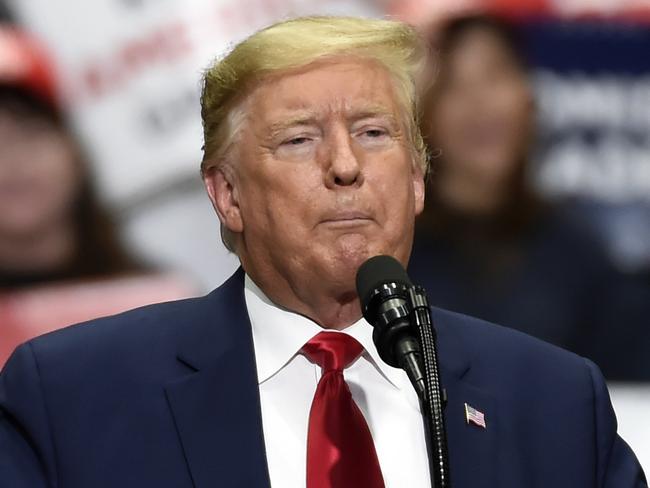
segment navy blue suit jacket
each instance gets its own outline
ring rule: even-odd
[[[76,326],[32,340],[18,348],[0,375],[0,486],[4,488],[166,488],[269,487],[251,331],[243,295],[243,271],[239,271],[221,287],[205,297],[151,306]],[[597,368],[586,360],[522,334],[464,316],[434,308],[433,317],[438,331],[442,380],[449,394],[446,415],[452,483],[455,488],[592,487],[626,488],[647,486],[633,453],[616,434],[616,423],[604,382]],[[485,413],[486,430],[465,422],[464,403]]]

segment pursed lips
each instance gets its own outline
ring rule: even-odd
[[[326,216],[320,223],[339,225],[362,225],[370,222],[374,220],[369,213],[361,211],[343,211],[339,212],[336,212]]]

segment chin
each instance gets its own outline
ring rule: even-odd
[[[375,256],[383,254],[393,255],[399,259],[399,256],[395,256],[395,253],[388,250],[389,246],[383,242],[371,241],[366,236],[358,234],[349,234],[338,238],[336,243],[332,249],[334,250],[331,261],[332,267],[342,274],[351,274],[354,280],[356,277],[356,273],[359,267],[368,259]]]

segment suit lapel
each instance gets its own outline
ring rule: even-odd
[[[239,487],[266,487],[270,485],[264,445],[259,394],[250,326],[245,306],[243,291],[243,273],[240,269],[225,285],[206,297],[204,307],[198,315],[197,323],[188,328],[185,340],[179,348],[178,359],[191,369],[189,374],[168,384],[166,394],[195,488],[212,488],[216,486]]]
[[[440,352],[441,381],[447,393],[448,400],[445,410],[445,422],[448,441],[450,465],[450,479],[453,486],[497,487],[497,478],[499,418],[496,399],[472,383],[472,370],[468,352],[463,346],[463,342],[448,314],[434,309],[433,317],[438,336],[438,348]],[[466,421],[465,403],[484,414],[486,427],[484,428]],[[456,315],[452,320],[457,321],[461,318]]]

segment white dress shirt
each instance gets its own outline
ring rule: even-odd
[[[265,445],[272,488],[298,488],[306,486],[306,461],[307,437],[310,408],[321,373],[320,367],[306,359],[300,352],[301,347],[323,329],[308,318],[283,309],[272,303],[247,275],[245,281],[245,298],[252,327],[260,395]],[[343,331],[358,340],[365,349],[361,358],[344,370],[344,376],[354,399],[364,416],[371,431],[386,488],[406,487],[411,488],[430,487],[429,468],[423,422],[416,394],[404,371],[389,366],[381,360],[372,340],[372,326],[362,319],[347,328]]]

